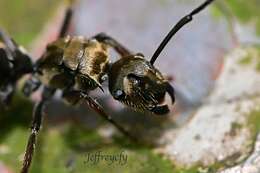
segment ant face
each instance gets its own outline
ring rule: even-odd
[[[114,98],[119,101],[130,107],[139,111],[148,111],[157,114],[165,114],[169,112],[168,104],[163,104],[166,92],[168,92],[172,100],[172,103],[174,103],[174,91],[171,85],[167,82],[159,71],[153,66],[141,55],[137,54],[124,57],[113,64],[110,70],[109,75],[109,89],[111,93]]]

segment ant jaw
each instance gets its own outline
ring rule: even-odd
[[[160,106],[156,106],[149,108],[149,111],[155,114],[160,115],[164,115],[170,112],[168,105],[160,105],[162,106],[158,105]]]
[[[169,95],[171,97],[172,103],[173,105],[175,101],[175,99],[174,88],[170,85],[171,84],[167,82],[166,87],[166,91]]]
[[[168,105],[167,106],[165,99],[164,101],[165,97],[162,102],[163,103],[157,104],[159,105],[154,105],[149,107],[149,111],[153,113],[158,115],[162,115],[166,114],[170,112]],[[165,91],[166,89],[166,91],[169,95],[171,99],[172,104],[174,104],[175,100],[174,89],[170,84],[170,83],[167,82],[166,85]]]
[[[159,104],[153,105],[148,107],[148,110],[153,113],[157,115],[164,115],[169,113],[170,111],[170,110],[166,102],[168,101],[165,100],[166,94],[163,99],[164,100],[159,101],[158,100]],[[169,83],[166,88],[166,91],[169,95],[171,99],[172,104],[174,104],[175,101],[174,90],[173,88]]]
[[[137,95],[132,96],[130,95],[125,95],[125,93],[120,90],[117,91],[119,91],[117,96],[119,96],[120,97],[115,100],[117,100],[129,107],[135,110],[135,111],[142,112],[142,113],[149,112],[153,114],[160,115],[164,115],[169,113],[170,111],[169,107],[167,104],[165,99],[163,97],[163,100],[151,100],[148,98],[154,98],[154,95],[149,93],[140,93]],[[172,103],[174,103],[174,95],[170,95],[172,100]],[[139,96],[142,95],[142,97]],[[137,98],[139,99],[136,99]]]

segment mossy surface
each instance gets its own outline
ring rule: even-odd
[[[48,122],[45,122],[39,135],[36,150],[31,168],[31,172],[35,172],[39,173],[43,172],[54,173],[80,172],[93,173],[105,172],[142,173],[212,173],[220,168],[219,164],[214,165],[207,168],[203,168],[199,166],[195,166],[190,168],[184,168],[176,166],[169,160],[158,154],[155,154],[152,148],[132,143],[126,137],[115,137],[110,140],[104,139],[97,133],[97,129],[87,129],[82,125],[69,122],[48,126]],[[15,172],[19,172],[22,162],[23,155],[27,141],[30,132],[29,129],[31,118],[31,114],[33,107],[30,101],[21,97],[15,97],[12,106],[6,111],[1,110],[0,115],[1,136],[0,139],[0,161],[6,165]],[[118,160],[112,163],[108,160],[100,159],[95,163],[88,159],[89,155],[93,158],[98,152],[102,155],[117,156],[121,153],[127,156],[127,162],[121,165]]]
[[[260,132],[260,110],[258,109],[254,109],[256,110],[252,110],[249,115],[248,125],[251,127],[255,135]]]
[[[248,1],[238,0],[227,0],[229,1],[216,2],[216,7],[213,13],[215,16],[219,17],[224,15],[224,16],[228,18],[235,17],[241,22],[245,24],[254,24],[256,28],[257,34],[260,35],[260,19],[259,21],[260,15],[259,7],[260,3],[260,0],[252,0]]]
[[[252,61],[252,57],[249,55],[247,55],[247,56],[243,58],[238,62],[243,65],[247,65],[251,63]]]
[[[259,72],[260,72],[260,50],[259,46],[255,46],[248,48],[244,48],[246,51],[246,55],[237,62],[241,65],[253,65],[256,71]]]
[[[74,124],[69,122],[50,127],[45,122],[39,136],[31,170],[31,172],[65,173],[70,172],[87,172],[91,173],[108,172],[120,172],[130,173],[134,172],[139,173],[155,173],[159,172],[166,173],[171,173],[174,169],[170,161],[157,154],[155,154],[151,148],[131,143],[124,137],[118,137],[111,140],[106,140],[99,136],[96,130],[83,128],[80,124]],[[32,103],[26,99],[16,96],[13,103],[9,110],[1,110],[0,115],[1,136],[0,139],[0,161],[2,162],[15,172],[19,172],[22,162],[23,154],[30,131],[29,130],[32,108]],[[88,161],[88,154],[93,157],[99,151],[101,155],[118,156],[121,152],[127,157],[127,161],[123,164],[119,164],[119,161],[104,160],[100,160],[95,163]]]
[[[42,29],[45,23],[54,13],[56,8],[59,3],[64,2],[61,0],[25,0],[27,1],[21,0],[0,0],[0,27],[9,33],[19,44],[27,46],[33,39]]]

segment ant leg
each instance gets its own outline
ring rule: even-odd
[[[11,104],[9,103],[11,103],[14,92],[14,86],[11,84],[7,85],[4,89],[0,89],[0,103],[2,102],[4,106],[7,106]]]
[[[39,101],[41,102],[36,103],[33,114],[33,119],[31,127],[31,134],[28,140],[25,155],[24,154],[23,166],[21,172],[22,173],[27,173],[31,164],[32,159],[35,147],[36,139],[37,134],[40,128],[42,119],[42,111],[45,104],[45,100]]]
[[[63,95],[64,99],[66,99],[69,103],[74,104],[78,103],[80,100],[84,99],[91,108],[95,111],[105,120],[109,122],[115,126],[119,131],[133,141],[138,142],[136,138],[133,136],[121,126],[116,122],[112,119],[112,117],[108,115],[97,101],[92,98],[86,93],[81,91],[72,90],[70,91],[64,91]]]
[[[47,102],[53,95],[55,91],[54,89],[44,88],[42,99],[42,100],[35,104],[34,110],[33,113],[33,119],[31,125],[31,133],[28,139],[27,145],[26,147],[26,151],[24,156],[23,165],[21,172],[22,173],[27,173],[30,167],[34,151],[35,148],[37,135],[40,129],[42,121],[43,115],[43,110]]]
[[[22,89],[22,91],[25,96],[29,96],[41,86],[41,82],[36,77],[32,76],[29,80],[26,81]]]
[[[73,5],[74,1],[72,0],[70,0],[69,5],[66,10],[62,25],[60,29],[59,36],[59,38],[65,37],[68,31],[71,21],[73,14],[74,8],[73,10]]]
[[[131,55],[132,53],[126,48],[121,44],[113,38],[104,33],[100,33],[96,35],[93,38],[100,42],[107,44],[113,48],[123,57],[128,56],[126,55]]]

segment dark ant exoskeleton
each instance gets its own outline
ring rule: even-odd
[[[22,47],[18,46],[13,39],[10,38],[4,31],[0,30],[0,106],[1,104],[5,107],[9,105],[10,103],[15,90],[16,84],[17,81],[24,75],[32,72],[33,68],[31,60],[29,56]]]
[[[28,172],[33,156],[37,134],[40,130],[43,114],[43,109],[48,101],[49,101],[57,90],[61,90],[63,99],[73,105],[85,100],[90,107],[106,120],[113,124],[121,132],[135,141],[137,139],[130,135],[126,130],[113,120],[93,98],[88,95],[88,92],[97,88],[102,89],[102,83],[108,75],[109,86],[109,90],[113,98],[138,111],[147,111],[156,114],[165,114],[169,112],[169,106],[163,103],[166,92],[170,95],[173,104],[175,100],[174,93],[174,89],[164,77],[159,70],[154,67],[154,63],[164,48],[173,36],[186,24],[192,20],[193,16],[197,14],[214,0],[206,0],[203,4],[181,19],[172,29],[164,39],[155,52],[150,61],[149,61],[140,53],[135,54],[131,52],[113,38],[103,33],[98,34],[88,39],[82,37],[70,36],[66,36],[73,10],[71,5],[67,10],[60,32],[58,39],[47,46],[46,50],[40,58],[35,64],[31,65],[30,58],[18,48],[16,44],[4,34],[1,35],[7,48],[0,48],[0,66],[3,66],[4,72],[10,72],[16,69],[15,63],[16,59],[22,62],[16,67],[23,70],[16,70],[14,76],[9,78],[8,82],[0,83],[1,88],[9,87],[9,82],[11,86],[15,86],[16,81],[24,74],[31,73],[32,77],[26,82],[23,88],[23,93],[28,96],[33,92],[37,90],[40,86],[44,86],[41,101],[35,104],[31,129],[31,134],[28,141],[21,172],[24,173]],[[122,57],[114,63],[109,63],[109,59],[108,48],[113,48]],[[5,76],[0,76],[0,79],[6,79]],[[24,56],[19,56],[20,52]],[[14,55],[13,52],[19,52]]]

